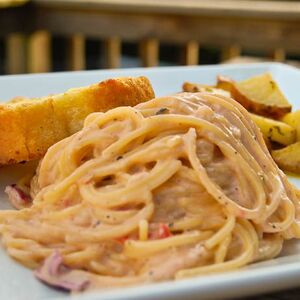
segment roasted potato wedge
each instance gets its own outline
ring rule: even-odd
[[[295,142],[296,136],[296,130],[288,124],[275,120],[261,116],[257,115],[251,113],[250,116],[251,114],[252,119],[260,129],[265,139],[268,140],[279,143],[283,145],[289,145]]]
[[[272,156],[274,160],[282,170],[287,171],[298,173],[300,173],[300,142],[297,142],[279,150],[275,150],[271,152]]]
[[[297,110],[297,111],[286,114],[281,120],[283,122],[295,128],[296,132],[296,140],[299,141],[300,141],[300,110]]]
[[[183,91],[186,92],[206,92],[218,94],[224,96],[229,97],[231,96],[229,92],[223,89],[219,89],[213,86],[206,85],[202,84],[191,83],[189,82],[185,82],[182,87]]]
[[[265,73],[260,75],[252,77],[243,81],[236,82],[229,78],[228,77],[220,76],[217,77],[217,88],[226,90],[230,93],[233,98],[240,103],[248,110],[257,114],[266,116],[277,119],[280,119],[282,116],[291,111],[291,106],[281,91],[279,87],[272,77],[270,73]]]

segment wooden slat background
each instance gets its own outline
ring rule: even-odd
[[[300,3],[295,1],[227,0],[120,0],[32,0],[30,4],[17,8],[0,9],[0,35],[6,42],[5,67],[7,73],[40,72],[52,71],[52,37],[59,36],[65,38],[68,42],[66,69],[71,70],[82,70],[87,67],[86,58],[86,40],[93,39],[103,42],[104,68],[117,68],[121,66],[122,50],[122,44],[128,42],[139,45],[139,57],[142,66],[150,67],[159,65],[160,59],[160,49],[162,44],[172,44],[182,50],[177,64],[196,65],[202,63],[201,49],[209,47],[219,48],[221,52],[221,61],[229,61],[242,55],[248,51],[260,53],[267,59],[281,62],[285,62],[289,56],[300,56]]]

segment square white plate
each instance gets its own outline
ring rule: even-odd
[[[0,299],[20,300],[49,299],[71,299],[86,300],[99,299],[103,300],[108,299],[124,300],[131,299],[145,300],[152,299],[216,299],[249,295],[291,287],[300,286],[300,242],[288,242],[281,257],[270,261],[256,264],[238,271],[216,275],[206,276],[174,282],[168,282],[109,291],[99,291],[94,293],[72,296],[49,288],[35,279],[31,271],[23,267],[8,257],[4,250],[0,249]],[[87,85],[108,78],[120,76],[131,76],[146,75],[151,81],[157,96],[166,95],[180,91],[183,82],[188,81],[211,84],[215,83],[216,75],[221,74],[230,76],[237,80],[244,79],[268,71],[272,74],[295,109],[300,109],[299,98],[300,71],[286,65],[271,63],[263,64],[239,65],[225,65],[190,67],[171,67],[163,68],[115,70],[75,72],[31,75],[7,76],[0,77],[0,98],[4,101],[15,96],[40,96],[64,91],[69,88]],[[26,165],[16,167],[8,167],[0,169],[0,208],[7,207],[7,201],[3,191],[6,184],[13,182],[15,177],[26,171]],[[300,179],[290,178],[296,185],[300,188]]]

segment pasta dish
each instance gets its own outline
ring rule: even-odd
[[[185,278],[236,269],[257,261],[273,258],[280,253],[284,240],[300,237],[299,216],[299,204],[297,192],[271,158],[260,132],[245,109],[231,98],[203,92],[199,93],[183,93],[151,100],[133,107],[119,107],[104,113],[93,113],[87,117],[82,130],[52,146],[40,163],[35,176],[31,179],[30,194],[32,202],[19,210],[0,211],[0,228],[3,244],[11,256],[26,266],[35,269],[35,275],[47,284],[68,290],[77,291]],[[17,201],[21,194],[11,190],[10,199]]]

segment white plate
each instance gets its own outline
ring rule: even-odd
[[[167,95],[181,90],[182,82],[189,81],[211,84],[215,82],[216,74],[228,75],[238,80],[257,74],[270,71],[295,109],[300,109],[299,98],[300,71],[286,65],[271,63],[264,64],[240,65],[226,65],[195,67],[171,67],[165,68],[114,70],[106,71],[94,71],[33,75],[7,76],[0,77],[0,97],[3,101],[15,96],[40,96],[60,92],[72,87],[82,86],[97,82],[104,79],[119,76],[132,76],[143,75],[148,76],[154,87],[157,96]],[[249,295],[291,287],[300,286],[300,242],[289,242],[285,247],[282,257],[266,262],[256,264],[238,271],[216,275],[206,276],[174,282],[169,282],[103,292],[103,291],[75,296],[71,299],[85,300],[100,299],[116,299],[120,300],[131,299],[145,300],[150,299],[215,299]],[[9,258],[3,249],[0,249],[0,299],[18,300],[23,299],[69,299],[69,295],[49,288],[37,281],[30,271]],[[27,171],[25,166],[18,167],[0,168],[0,207],[4,208],[8,204],[3,192],[5,184],[13,182],[13,178]],[[293,182],[300,187],[300,179],[292,178]]]

